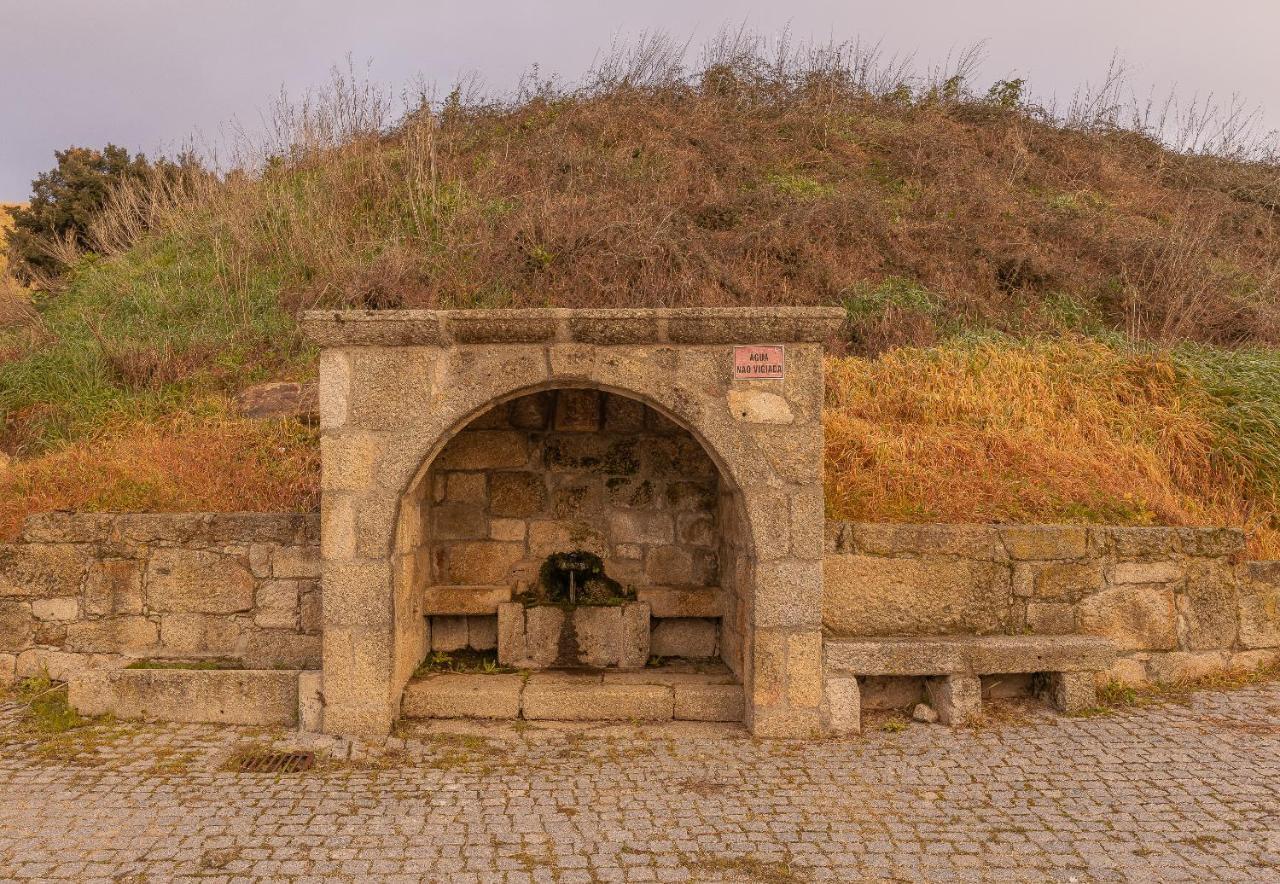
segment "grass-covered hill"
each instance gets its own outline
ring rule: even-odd
[[[4,449],[18,458],[0,480],[0,525],[10,531],[26,511],[52,507],[289,508],[315,505],[315,434],[297,422],[252,422],[235,417],[228,397],[258,380],[308,378],[315,361],[295,331],[294,313],[308,306],[427,307],[840,304],[851,321],[828,366],[828,508],[831,516],[891,520],[1026,520],[1233,524],[1250,529],[1255,553],[1280,555],[1280,217],[1280,167],[1267,159],[1178,153],[1107,115],[1056,117],[1027,103],[1017,82],[971,91],[962,74],[921,80],[840,52],[808,53],[781,64],[735,46],[720,46],[696,72],[679,71],[665,47],[647,43],[572,90],[535,83],[511,101],[468,100],[460,92],[390,122],[382,94],[339,80],[326,98],[281,109],[275,138],[230,173],[122,190],[93,226],[94,252],[79,255],[60,284],[37,296],[38,318],[4,331],[0,386]]]

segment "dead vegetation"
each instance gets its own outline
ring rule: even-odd
[[[237,144],[225,169],[120,189],[90,231],[95,255],[62,255],[75,269],[44,296],[37,323],[0,334],[0,447],[20,458],[0,479],[0,532],[12,533],[24,513],[47,508],[289,509],[316,505],[315,439],[296,427],[224,420],[225,401],[250,383],[305,376],[313,362],[292,321],[297,309],[321,304],[372,307],[628,306],[841,304],[849,314],[844,357],[828,362],[827,516],[882,521],[1044,521],[1235,525],[1251,531],[1254,554],[1280,555],[1280,361],[1271,347],[1280,335],[1280,177],[1273,146],[1248,140],[1246,118],[1197,105],[1173,120],[1125,106],[1116,76],[1061,111],[1038,106],[1021,81],[975,84],[972,54],[925,74],[859,45],[799,47],[728,33],[687,64],[683,47],[655,38],[611,54],[574,87],[530,77],[516,95],[494,99],[460,86],[441,99],[426,93],[399,116],[387,92],[344,72],[323,92],[279,104],[269,135]]]
[[[1119,129],[1116,109],[1082,104],[1064,118],[1035,105],[1019,81],[998,83],[985,94],[971,82],[973,56],[924,77],[859,46],[781,47],[773,54],[756,37],[726,34],[688,68],[678,46],[652,39],[609,58],[574,88],[530,78],[518,96],[494,101],[457,89],[442,101],[427,101],[393,125],[388,95],[351,77],[337,77],[327,95],[280,107],[273,139],[247,149],[230,175],[122,193],[95,231],[105,253],[132,247],[147,229],[219,256],[221,297],[237,300],[263,271],[278,279],[287,309],[326,303],[370,307],[618,306],[845,304],[852,310],[854,349],[870,354],[896,344],[928,344],[962,325],[1028,333],[1100,326],[1163,341],[1188,339],[1223,345],[1277,341],[1280,274],[1280,177],[1274,163],[1171,152],[1145,131]]]

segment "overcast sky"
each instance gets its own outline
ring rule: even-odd
[[[889,52],[914,53],[922,67],[944,59],[949,51],[987,40],[983,82],[1011,75],[1029,77],[1037,94],[1067,97],[1081,81],[1101,79],[1116,51],[1129,63],[1138,87],[1163,93],[1176,84],[1182,94],[1240,95],[1268,110],[1268,126],[1280,123],[1280,0],[926,0],[887,2],[796,0],[733,3],[728,0],[521,0],[435,0],[0,0],[0,201],[24,200],[33,175],[52,166],[53,150],[73,144],[93,146],[114,142],[152,153],[181,143],[194,132],[216,141],[220,125],[234,118],[252,127],[282,86],[296,94],[325,81],[329,68],[350,54],[379,81],[400,87],[419,76],[446,86],[463,73],[478,72],[493,89],[508,89],[532,62],[571,81],[586,69],[600,50],[645,31],[660,30],[697,44],[729,23],[771,35],[789,27],[795,39],[880,41]]]

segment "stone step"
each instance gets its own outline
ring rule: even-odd
[[[435,674],[414,679],[406,687],[401,710],[405,718],[461,718],[581,721],[660,721],[675,720],[725,722],[742,721],[744,713],[743,687],[722,673],[667,672],[659,670],[622,671],[541,671],[527,676],[519,674]]]

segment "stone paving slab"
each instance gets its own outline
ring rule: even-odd
[[[222,769],[234,752],[252,747],[300,745],[297,737],[281,731],[204,725],[111,724],[33,745],[15,729],[15,708],[0,706],[0,881],[313,881],[582,882],[607,881],[1280,881],[1280,683],[1231,692],[1195,694],[1190,704],[1148,707],[1095,718],[1066,718],[1042,712],[998,726],[956,730],[924,725],[832,742],[754,740],[736,726],[674,722],[657,725],[435,722],[413,727],[377,746],[310,738],[308,745],[328,751],[318,769],[298,774],[239,774]]]

